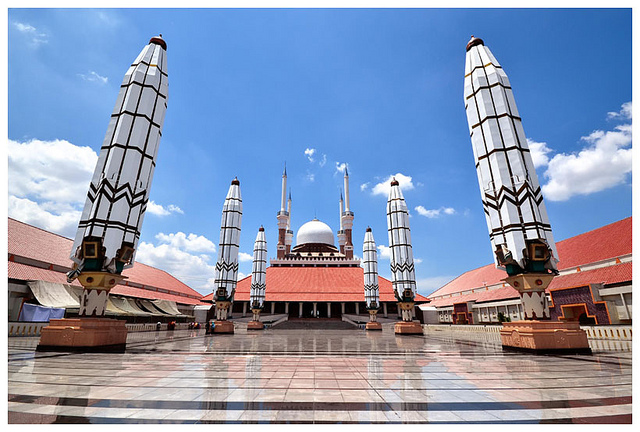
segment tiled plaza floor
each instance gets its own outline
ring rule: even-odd
[[[8,363],[8,423],[631,423],[631,352],[596,352],[592,355],[555,355],[541,356],[503,352],[496,334],[481,334],[463,337],[447,333],[396,336],[390,327],[376,333],[359,330],[280,330],[276,328],[255,332],[236,330],[236,334],[205,336],[203,331],[130,333],[125,354],[35,353],[38,338],[9,338]]]

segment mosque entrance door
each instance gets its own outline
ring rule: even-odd
[[[341,303],[336,302],[332,302],[331,304],[330,302],[331,312],[331,317],[340,319],[341,317]]]
[[[302,317],[305,318],[312,318],[313,316],[313,303],[309,302],[304,302],[303,305],[303,310]]]

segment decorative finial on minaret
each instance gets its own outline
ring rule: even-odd
[[[473,46],[480,45],[484,45],[483,39],[477,38],[472,35],[471,38],[466,46],[466,51],[468,52]]]
[[[395,177],[394,176],[391,182],[391,186],[399,186],[399,182],[397,181]]]

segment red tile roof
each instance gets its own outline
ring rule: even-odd
[[[63,272],[44,269],[26,264],[11,262],[11,256],[22,257],[70,269],[73,264],[69,257],[73,242],[72,240],[13,219],[8,218],[8,227],[9,277],[22,280],[44,280],[52,282],[66,283],[66,276]],[[141,263],[137,262],[133,267],[122,272],[128,278],[123,284],[133,284],[134,287],[119,285],[112,289],[113,294],[130,295],[125,292],[136,293],[142,298],[165,299],[175,301],[182,304],[199,304],[202,295],[164,271]],[[158,292],[157,289],[164,290],[168,292]],[[76,280],[73,285],[79,285]]]
[[[555,277],[549,286],[548,290],[560,288],[572,287],[595,283],[614,284],[618,284],[632,280],[632,262],[628,262],[594,269]]]
[[[56,283],[67,284],[66,274],[61,272],[35,267],[24,264],[8,261],[8,278],[27,281],[32,281],[39,280]],[[81,286],[76,278],[71,285],[81,287]]]
[[[364,302],[364,275],[362,267],[271,267],[266,268],[266,288],[265,301],[320,302]],[[381,302],[396,302],[391,281],[379,276],[379,296]],[[251,276],[248,276],[238,282],[234,299],[238,301],[249,301],[250,295]],[[419,302],[427,301],[425,297],[417,294],[415,300]],[[211,294],[201,299],[211,301],[213,296]]]
[[[571,238],[558,242],[557,248],[560,261],[559,266],[560,270],[632,254],[632,216],[622,220]],[[494,263],[479,268],[465,272],[430,295],[429,298],[452,294],[498,283],[507,276],[503,270],[496,269]],[[605,275],[612,279],[604,279],[592,282],[618,283],[619,275],[626,274],[624,270],[620,273],[616,270],[610,269],[605,272],[595,273],[587,272],[579,278],[585,279],[587,273],[593,276]],[[578,280],[578,275],[570,279],[565,279],[568,275],[556,277],[552,283],[552,287],[568,283],[574,280]],[[626,280],[631,280],[630,270]]]
[[[486,290],[480,287],[476,292],[463,295],[455,295],[451,297],[441,298],[433,300],[429,303],[429,306],[434,306],[438,307],[451,306],[454,304],[472,301],[475,301],[476,303],[492,301],[512,299],[516,299],[520,297],[519,293],[516,290],[509,286],[505,286],[497,289]]]
[[[576,236],[562,241],[558,242],[557,247],[560,261],[559,266],[559,270],[586,264],[626,255],[632,253],[632,217],[630,217],[605,226]]]

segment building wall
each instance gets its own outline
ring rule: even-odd
[[[577,316],[572,316],[569,311],[573,311],[573,308],[579,309],[583,307],[587,317],[595,319],[595,324],[600,325],[611,324],[610,316],[606,302],[599,299],[598,291],[598,287],[593,285],[585,285],[587,286],[574,287],[563,289],[558,289],[550,291],[552,303],[550,306],[550,315],[552,320],[577,320]]]

